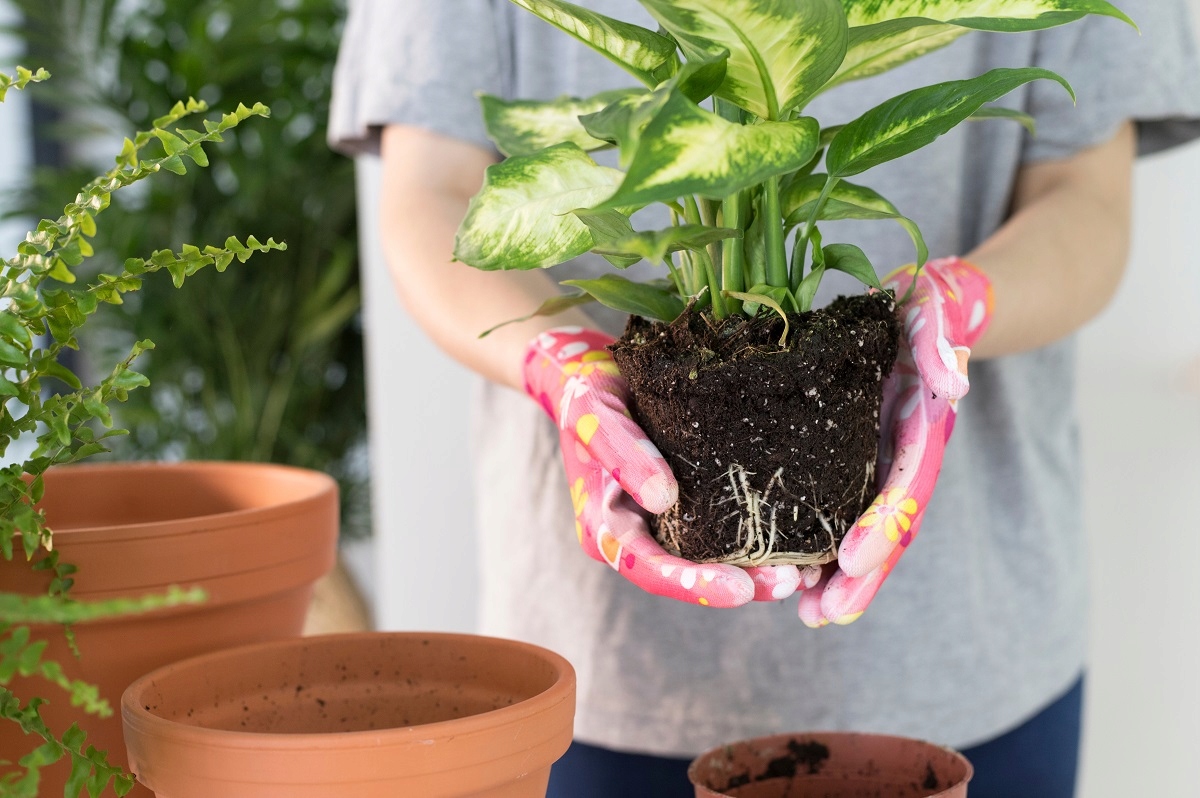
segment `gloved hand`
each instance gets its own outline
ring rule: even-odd
[[[713,607],[738,607],[752,600],[775,600],[789,597],[801,584],[801,572],[793,566],[746,568],[716,564],[699,565],[667,553],[651,536],[643,509],[661,514],[677,500],[678,485],[661,453],[629,416],[627,385],[606,347],[614,339],[596,330],[565,326],[541,334],[528,344],[524,366],[525,389],[556,423],[576,519],[576,531],[581,546],[593,558],[608,564],[636,585],[653,594]],[[809,574],[809,584],[815,583],[817,574]]]
[[[813,628],[832,623],[847,624],[859,618],[916,535],[941,468],[944,450],[954,425],[957,401],[968,391],[967,364],[971,348],[985,330],[991,318],[992,300],[991,283],[982,271],[959,258],[932,260],[917,274],[915,265],[897,269],[882,281],[901,300],[915,279],[917,285],[907,303],[899,309],[905,332],[894,371],[885,382],[881,424],[884,431],[877,471],[882,477],[879,495],[842,541],[837,562],[828,564],[818,585],[801,593],[799,613],[804,623]]]

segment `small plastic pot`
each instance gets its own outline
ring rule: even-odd
[[[742,741],[708,750],[691,763],[688,773],[697,798],[915,798],[964,798],[974,769],[965,757],[949,749],[909,738],[869,734],[820,732],[785,734]]]
[[[222,651],[166,666],[134,682],[123,695],[122,713],[131,769],[160,798],[368,798],[476,796],[490,798],[545,798],[550,767],[567,749],[572,738],[576,679],[570,664],[559,655],[526,643],[468,635],[424,633],[360,633],[282,641]]]

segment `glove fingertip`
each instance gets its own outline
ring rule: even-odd
[[[651,475],[639,486],[629,491],[638,503],[649,512],[656,514],[661,514],[675,504],[678,498],[678,484],[671,474],[660,471]]]
[[[869,528],[855,527],[842,542],[838,555],[838,566],[843,573],[852,578],[865,576],[885,562],[897,545],[891,541],[882,530],[873,527]]]
[[[816,586],[820,581],[824,572],[822,565],[810,565],[800,569],[800,590],[808,590]]]
[[[933,346],[914,347],[914,361],[923,381],[933,394],[950,401],[954,401],[966,395],[970,387],[968,372],[968,365],[972,349],[965,346],[953,346],[944,338],[938,338]]]
[[[770,566],[757,568],[747,568],[746,573],[752,578],[755,588],[753,600],[760,602],[776,601],[786,599],[795,593],[802,585],[802,577],[799,569],[793,566]]]
[[[829,621],[821,610],[819,597],[814,600],[807,600],[809,596],[802,596],[798,613],[799,618],[804,625],[811,629],[818,629],[823,627],[829,625]]]

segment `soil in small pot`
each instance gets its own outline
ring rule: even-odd
[[[874,498],[882,381],[891,371],[898,352],[900,328],[889,293],[841,297],[825,309],[789,316],[786,343],[780,345],[785,323],[775,314],[715,321],[710,315],[688,312],[669,325],[632,316],[624,334],[610,349],[631,388],[633,416],[666,458],[679,482],[679,502],[651,522],[657,539],[666,549],[695,562],[723,562],[745,565],[825,563],[834,559],[843,535]]]
[[[875,734],[817,732],[812,734],[783,734],[730,743],[705,751],[690,764],[688,774],[698,798],[965,798],[973,770],[969,762],[958,752],[918,740]]]

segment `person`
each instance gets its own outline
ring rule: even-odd
[[[1073,333],[1104,307],[1120,281],[1129,248],[1132,163],[1136,155],[1159,151],[1200,136],[1200,70],[1183,1],[1127,0],[1119,5],[1138,22],[1142,36],[1114,19],[1095,17],[1035,34],[973,33],[898,70],[818,96],[806,111],[826,124],[845,122],[900,91],[1005,67],[1038,66],[1056,70],[1074,84],[1079,105],[1048,80],[1026,86],[1003,101],[1035,117],[1035,138],[1008,122],[971,122],[908,158],[878,167],[861,178],[917,221],[936,256],[960,255],[992,290],[994,313],[972,348],[970,381],[920,534],[867,611],[853,624],[812,632],[796,621],[796,600],[753,601],[729,611],[656,597],[580,554],[557,426],[527,394],[529,341],[566,326],[618,336],[624,319],[602,308],[509,325],[480,341],[480,330],[527,313],[559,290],[553,281],[605,273],[607,264],[589,255],[545,273],[483,273],[449,261],[456,229],[496,153],[485,134],[475,93],[537,99],[588,95],[633,84],[625,74],[587,47],[504,0],[362,0],[352,3],[336,70],[329,134],[331,145],[349,154],[382,153],[382,233],[390,269],[407,310],[441,348],[482,376],[473,431],[484,633],[527,640],[566,655],[578,672],[576,742],[552,771],[550,796],[686,796],[686,762],[700,751],[723,742],[800,729],[842,729],[911,735],[960,748],[976,766],[971,796],[1071,796],[1074,791],[1085,661],[1086,584],[1073,380]],[[827,240],[853,240],[884,270],[912,260],[904,233],[871,223],[845,222],[824,232]],[[589,9],[655,28],[636,0],[586,0]],[[822,295],[857,289],[827,279]],[[631,268],[634,277],[655,273],[646,263]],[[801,606],[815,606],[810,589],[801,591]]]

